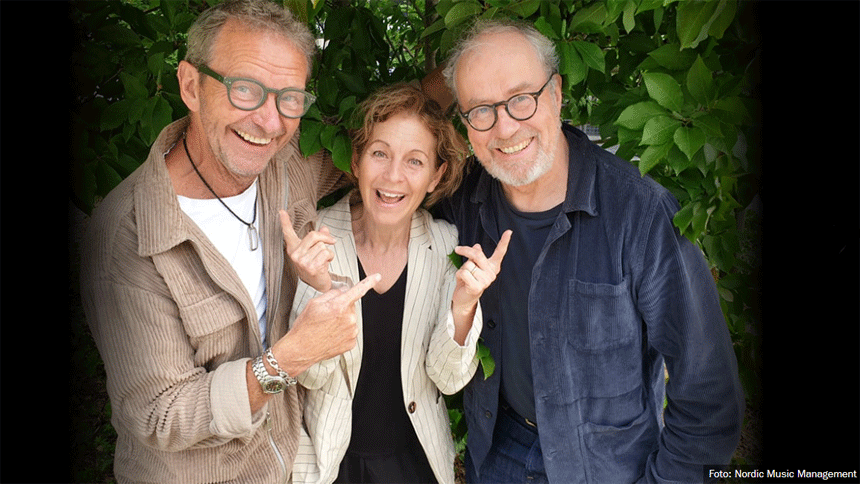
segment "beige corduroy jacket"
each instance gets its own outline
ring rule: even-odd
[[[297,446],[303,396],[297,386],[271,399],[264,408],[252,416],[246,384],[246,363],[263,352],[254,306],[238,275],[193,221],[181,210],[163,157],[182,136],[189,122],[186,117],[167,126],[158,137],[146,162],[109,194],[93,213],[82,247],[82,295],[86,316],[107,373],[107,389],[112,403],[112,423],[118,434],[113,468],[118,482],[185,483],[237,482],[269,484],[288,480]],[[297,134],[259,177],[259,221],[267,289],[268,339],[273,342],[285,334],[297,280],[292,265],[285,256],[277,210],[286,204],[298,235],[305,235],[316,218],[316,200],[335,186],[341,173],[329,163],[300,156]]]

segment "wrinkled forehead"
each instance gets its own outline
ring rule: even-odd
[[[470,48],[464,51],[457,64],[456,77],[455,81],[459,100],[462,106],[468,106],[496,102],[525,91],[535,91],[545,80],[545,70],[534,47],[521,34],[512,32],[480,35]]]

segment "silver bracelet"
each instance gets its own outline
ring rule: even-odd
[[[265,351],[264,355],[269,364],[275,369],[280,377],[284,378],[288,386],[291,386],[297,384],[297,380],[293,377],[292,377],[285,371],[280,367],[272,352],[270,348]]]

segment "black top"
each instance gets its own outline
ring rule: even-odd
[[[532,270],[541,252],[561,206],[557,206],[545,212],[522,212],[515,209],[507,200],[497,183],[492,190],[492,202],[496,207],[497,222],[500,233],[510,228],[513,232],[508,251],[498,277],[499,300],[501,309],[499,325],[502,332],[501,392],[512,408],[523,417],[536,421],[536,416],[531,361],[528,310],[528,299],[526,295],[530,294]]]
[[[393,454],[406,448],[412,448],[416,444],[420,445],[405,408],[400,372],[401,354],[401,339],[407,272],[405,267],[396,283],[385,293],[379,294],[371,288],[362,299],[363,343],[362,364],[355,391],[353,403],[352,435],[347,452],[367,457]],[[359,261],[359,280],[366,278],[364,270]]]

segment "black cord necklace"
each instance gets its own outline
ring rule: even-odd
[[[235,218],[248,227],[248,231],[251,251],[257,250],[258,246],[258,234],[254,224],[256,220],[257,212],[257,197],[255,197],[253,218],[250,223],[246,222],[240,217],[219,197],[205,180],[193,161],[187,147],[186,136],[183,136],[183,145],[187,156],[193,168],[203,183],[216,198]]]

